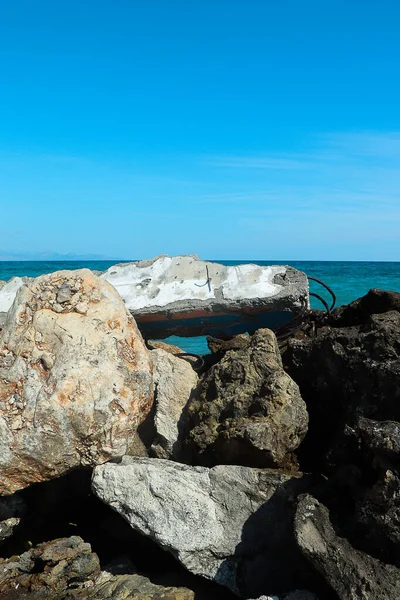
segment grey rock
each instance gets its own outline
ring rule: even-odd
[[[152,446],[153,453],[159,458],[175,458],[179,456],[181,436],[185,426],[185,420],[184,409],[198,381],[198,377],[191,365],[187,362],[162,349],[151,350],[154,368],[155,400],[156,405],[154,421],[156,436]]]
[[[93,584],[81,589],[68,591],[63,600],[154,600],[195,600],[195,593],[191,590],[184,588],[167,587],[153,583],[146,577],[138,574],[122,574],[113,576],[108,573],[104,572],[101,575]]]
[[[297,510],[295,521],[295,536],[300,549],[313,566],[318,570],[336,593],[340,600],[397,600],[400,596],[400,570],[391,565],[385,564],[353,548],[346,539],[339,537],[335,532],[330,522],[327,509],[311,496],[303,495],[300,499]]]
[[[135,530],[152,538],[163,548],[169,551],[191,572],[213,580],[239,594],[249,597],[257,597],[266,591],[276,593],[287,592],[296,587],[306,568],[292,540],[292,523],[295,497],[310,486],[310,477],[295,476],[278,470],[256,469],[238,466],[192,467],[164,460],[124,457],[120,464],[110,463],[96,467],[93,474],[92,491],[102,500],[123,516]]]
[[[210,368],[202,378],[188,406],[188,424],[189,432],[187,437],[185,462],[195,462],[209,466],[217,464],[239,464],[258,467],[280,466],[286,468],[297,464],[291,454],[301,443],[307,431],[308,421],[307,409],[297,385],[283,369],[277,341],[273,332],[267,329],[260,329],[251,337],[248,346],[238,350],[228,350],[219,363]]]
[[[15,527],[20,523],[20,519],[18,518],[9,518],[9,519],[2,521],[0,521],[0,542],[4,541],[6,539],[12,536]]]
[[[62,304],[69,301],[72,297],[73,293],[70,286],[66,284],[62,284],[59,288],[56,297],[56,299],[59,304]]]

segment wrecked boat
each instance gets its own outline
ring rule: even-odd
[[[301,312],[309,308],[309,288],[306,274],[289,266],[261,266],[254,264],[231,266],[200,260],[196,255],[174,256],[162,255],[153,259],[114,265],[100,276],[115,286],[138,325],[145,339],[163,339],[172,335],[187,337],[206,335],[223,338],[246,332],[251,333],[260,328],[280,329],[297,317]]]

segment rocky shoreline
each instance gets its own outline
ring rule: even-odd
[[[279,345],[272,331],[263,329],[225,341],[209,339],[211,354],[201,368],[165,344],[147,345],[118,293],[109,282],[86,270],[57,272],[24,282],[0,330],[0,599],[189,600],[240,598],[286,600],[399,600],[400,591],[400,293],[377,290],[315,322],[315,326]]]

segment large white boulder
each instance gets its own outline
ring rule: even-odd
[[[194,467],[166,460],[125,457],[120,464],[110,463],[95,467],[91,487],[96,495],[124,517],[135,530],[150,537],[171,553],[190,571],[226,586],[239,595],[255,598],[266,592],[279,593],[292,589],[304,571],[304,563],[294,543],[292,532],[293,508],[296,496],[309,486],[308,478],[270,469],[254,469],[240,466]]]
[[[149,412],[153,398],[152,364],[150,355],[134,322],[114,288],[87,269],[73,271],[62,271],[32,279],[19,290],[0,337],[0,494],[10,494],[32,483],[50,479],[78,466],[99,464],[131,452],[135,442],[136,428]]]

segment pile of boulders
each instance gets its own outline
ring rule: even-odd
[[[398,600],[400,588],[400,294],[372,290],[366,297],[334,312],[313,337],[293,338],[281,350],[272,331],[265,329],[224,342],[209,340],[212,355],[199,374],[179,350],[159,343],[147,346],[120,296],[110,284],[87,270],[59,272],[25,281],[8,313],[0,338],[0,598],[187,600],[206,598],[232,598],[294,600]]]

